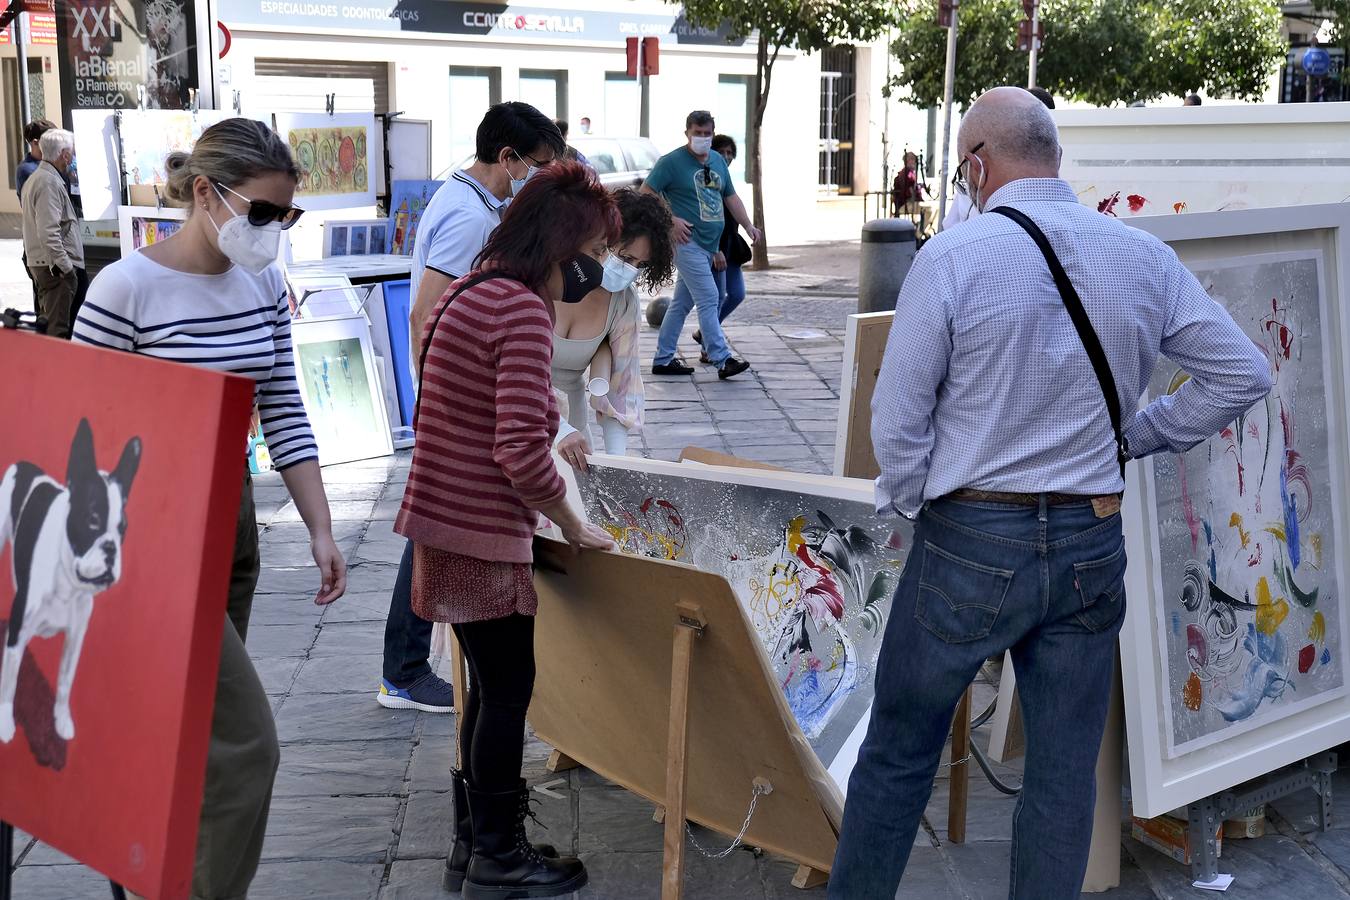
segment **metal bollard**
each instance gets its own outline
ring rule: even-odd
[[[911,266],[917,250],[916,230],[913,221],[904,217],[873,220],[863,226],[861,237],[858,313],[887,312],[895,310],[900,289]]]

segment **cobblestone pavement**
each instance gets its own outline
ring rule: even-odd
[[[309,601],[316,584],[303,526],[276,475],[256,480],[264,564],[248,644],[275,710],[283,751],[263,863],[251,898],[291,898],[431,900],[443,896],[438,883],[451,820],[447,773],[452,756],[454,717],[388,711],[375,704],[384,623],[402,542],[391,528],[408,470],[404,455],[325,469],[337,540],[351,564],[349,595],[324,611]],[[737,351],[753,361],[756,371],[724,383],[706,366],[690,378],[648,379],[648,426],[638,452],[669,459],[690,443],[811,472],[827,472],[832,458],[840,372],[842,316],[850,307],[843,299],[753,297],[728,330]],[[551,775],[543,768],[549,749],[533,740],[526,751],[526,776],[540,791],[541,838],[586,859],[592,882],[577,897],[622,900],[659,896],[662,834],[647,803],[583,770]],[[947,778],[942,770],[899,897],[909,900],[981,900],[1005,897],[1013,800],[973,776],[967,841],[951,845],[945,833]],[[1350,898],[1350,827],[1312,834],[1314,801],[1309,791],[1274,806],[1268,837],[1226,844],[1223,870],[1237,875],[1232,898]],[[687,898],[820,898],[824,889],[804,892],[791,888],[792,863],[744,849],[716,862],[690,851]],[[21,838],[16,900],[69,900],[108,897],[106,882],[59,853]],[[1213,896],[1191,888],[1187,869],[1124,837],[1122,886],[1104,895],[1119,900]],[[1346,820],[1348,780],[1337,778],[1337,812]],[[703,846],[724,847],[722,837],[699,831]],[[994,695],[990,684],[979,685],[977,710]],[[696,353],[687,331],[681,348]],[[655,335],[644,328],[648,355]],[[999,772],[1015,781],[1017,766]]]

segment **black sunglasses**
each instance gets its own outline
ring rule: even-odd
[[[958,165],[952,178],[952,185],[955,190],[963,195],[968,195],[968,182],[969,158],[965,158]],[[979,152],[985,145],[984,140],[977,144],[969,151],[969,155],[972,156]]]
[[[218,187],[250,203],[246,215],[249,223],[256,227],[262,227],[278,221],[283,230],[287,230],[296,224],[305,210],[295,206],[285,207],[266,201],[250,199],[225,185],[218,183]]]

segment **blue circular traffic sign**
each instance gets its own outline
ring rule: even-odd
[[[1302,67],[1307,74],[1314,77],[1322,77],[1328,75],[1330,68],[1330,56],[1327,51],[1319,47],[1309,47],[1303,55],[1301,62]]]

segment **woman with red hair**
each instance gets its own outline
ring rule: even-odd
[[[621,233],[617,206],[589,168],[564,161],[538,170],[514,199],[482,251],[475,271],[451,286],[430,317],[422,338],[421,382],[411,471],[396,530],[414,542],[413,609],[423,619],[451,623],[471,675],[459,738],[464,782],[470,817],[457,808],[455,840],[447,863],[446,886],[455,889],[462,878],[465,900],[488,897],[544,897],[570,893],[586,883],[587,874],[580,860],[544,858],[524,837],[529,794],[521,775],[526,714],[534,683],[534,617],[538,606],[531,573],[532,541],[541,513],[559,526],[565,538],[578,548],[607,549],[613,544],[606,532],[582,519],[569,505],[550,450],[560,422],[550,377],[554,325],[553,302],[578,302],[601,284],[604,258]]]

